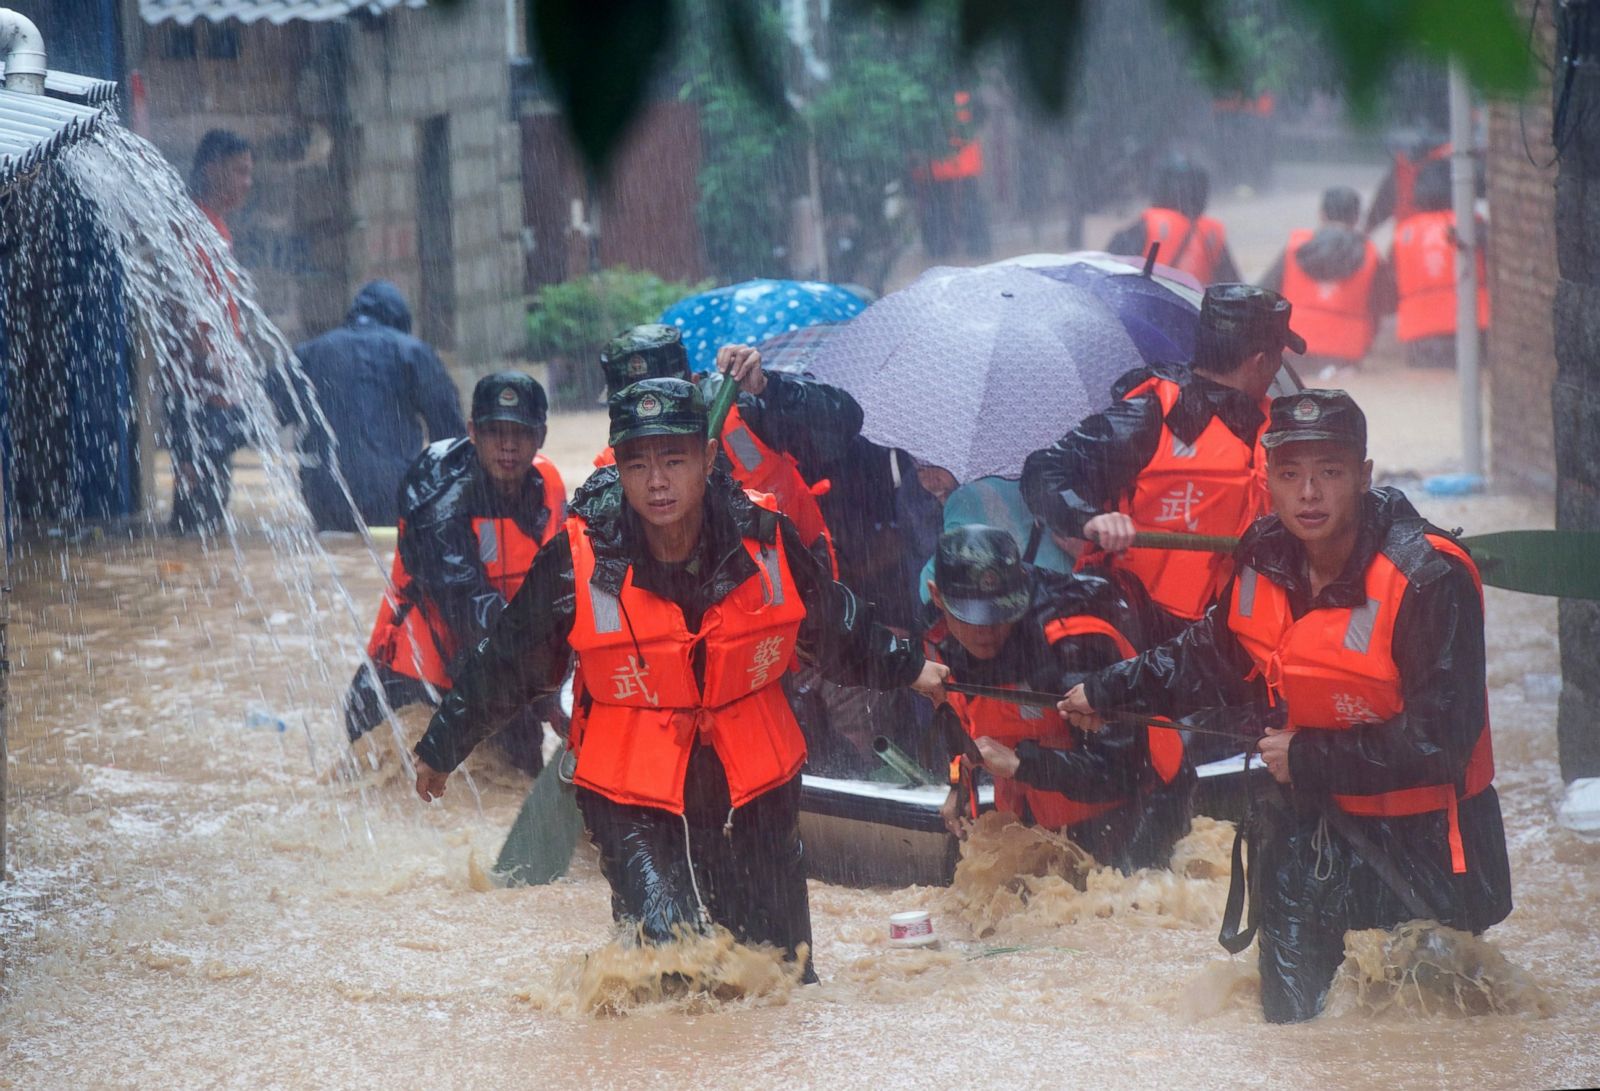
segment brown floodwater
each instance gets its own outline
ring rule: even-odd
[[[857,890],[812,883],[818,987],[799,987],[772,958],[711,938],[679,952],[641,952],[614,941],[607,890],[586,847],[566,880],[544,888],[501,890],[484,880],[525,784],[487,758],[431,807],[380,768],[353,781],[325,779],[341,740],[336,709],[381,586],[381,566],[354,537],[324,538],[325,556],[277,557],[264,530],[250,529],[233,549],[160,539],[34,542],[13,571],[10,875],[0,890],[0,1085],[21,1087],[522,1086],[950,1086],[1006,1080],[1098,1086],[1554,1087],[1600,1083],[1600,848],[1557,829],[1553,675],[1558,671],[1554,602],[1489,591],[1490,680],[1498,767],[1518,908],[1481,946],[1450,936],[1352,936],[1353,971],[1323,1018],[1299,1027],[1265,1026],[1256,1001],[1253,954],[1231,959],[1214,942],[1226,883],[1227,825],[1200,820],[1169,871],[1123,877],[1083,868],[1070,848],[1021,830],[983,829],[954,889]],[[1474,529],[1549,525],[1547,504],[1493,497],[1424,505],[1436,521]],[[890,948],[888,914],[926,908],[943,942],[935,951]]]

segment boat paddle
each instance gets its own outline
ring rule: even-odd
[[[1141,713],[1122,711],[1110,711],[1098,714],[1107,722],[1129,727],[1146,727],[1163,730],[1174,730],[1230,739],[1248,746],[1261,738],[1260,733],[1193,726]],[[1021,689],[945,681],[944,689],[962,695],[988,698],[1025,707],[1055,709],[1065,695]],[[1252,706],[1245,705],[1222,708],[1196,709],[1196,714],[1220,715],[1235,714],[1241,718],[1253,718],[1258,714]]]
[[[506,885],[545,885],[566,874],[583,827],[572,781],[576,759],[563,743],[538,775],[508,833],[493,870]],[[724,377],[708,415],[708,436],[717,436],[738,392],[739,383]]]
[[[1459,544],[1470,552],[1485,585],[1528,594],[1566,598],[1600,600],[1600,531],[1566,530],[1513,530],[1459,538]],[[1135,547],[1144,548],[1231,553],[1240,540],[1235,537],[1140,531],[1135,537]]]

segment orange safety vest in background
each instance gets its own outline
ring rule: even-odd
[[[806,482],[793,455],[776,450],[763,441],[743,420],[736,404],[729,409],[721,431],[720,446],[728,457],[735,480],[744,490],[772,495],[777,500],[777,510],[794,522],[803,542],[815,550],[820,542],[825,551],[832,575],[837,579],[837,561],[832,539],[817,499],[829,491],[830,483],[826,478],[813,484]],[[593,461],[597,468],[615,464],[615,452],[608,445]]]
[[[618,596],[594,586],[595,556],[581,517],[572,517],[567,524],[574,565],[576,612],[570,639],[589,704],[583,723],[574,782],[619,803],[684,813],[684,777],[696,734],[714,748],[726,771],[732,805],[736,808],[797,776],[806,756],[806,744],[779,681],[794,659],[798,631],[806,612],[788,565],[781,534],[769,545],[750,538],[742,542],[758,571],[706,611],[698,631],[689,631],[680,606],[634,585],[631,567]],[[697,645],[704,649],[704,685],[697,683],[693,664]],[[770,496],[752,495],[753,503],[776,511]]]
[[[1254,444],[1245,444],[1215,415],[1192,446],[1183,443],[1165,423],[1183,389],[1174,381],[1155,376],[1128,391],[1125,400],[1155,392],[1164,418],[1154,455],[1137,477],[1132,496],[1120,498],[1116,509],[1130,516],[1138,530],[1238,537],[1269,507],[1261,467],[1259,433]],[[1194,620],[1201,617],[1232,575],[1232,559],[1226,554],[1197,551],[1134,548],[1113,556],[1096,549],[1086,550],[1078,565],[1079,569],[1101,564],[1126,570],[1138,577],[1155,603],[1174,616]]]
[[[1395,623],[1409,580],[1393,561],[1381,553],[1375,556],[1365,575],[1366,604],[1358,608],[1317,607],[1294,620],[1285,590],[1248,566],[1242,570],[1231,597],[1228,624],[1266,682],[1271,700],[1285,704],[1290,729],[1333,731],[1388,721],[1404,710],[1403,684],[1393,654]],[[1448,815],[1448,838],[1453,870],[1461,874],[1466,868],[1457,815],[1457,801],[1477,795],[1493,780],[1492,748],[1487,720],[1475,744],[1461,784],[1424,784],[1373,794],[1336,794],[1331,797],[1344,812],[1363,817],[1396,817],[1442,811]],[[1478,571],[1466,552],[1450,538],[1428,534],[1428,541],[1438,550],[1464,562],[1478,583]]]
[[[1417,212],[1414,201],[1416,181],[1423,167],[1432,162],[1447,158],[1452,154],[1453,144],[1447,143],[1431,148],[1421,159],[1414,160],[1402,151],[1393,155],[1393,172],[1395,191],[1393,219],[1397,225]]]
[[[982,146],[977,136],[971,93],[963,90],[953,94],[955,127],[948,140],[953,154],[929,163],[929,174],[934,181],[953,181],[981,176],[984,169]]]
[[[1313,236],[1312,230],[1302,229],[1290,233],[1283,269],[1282,294],[1292,304],[1292,327],[1307,341],[1307,354],[1357,362],[1367,355],[1375,335],[1376,325],[1372,312],[1371,293],[1379,263],[1379,256],[1375,246],[1367,240],[1362,262],[1355,272],[1343,280],[1324,281],[1312,278],[1299,264],[1297,253]]]
[[[386,591],[366,650],[369,657],[399,674],[425,681],[441,691],[452,687],[446,665],[460,652],[459,642],[433,604],[417,591],[397,545],[391,572],[392,591]],[[560,529],[566,494],[564,484],[553,462],[538,454],[532,465],[543,481],[545,529],[537,540],[522,532],[510,518],[473,518],[473,529],[479,543],[479,555],[486,577],[507,602],[517,594],[539,550]],[[397,535],[404,536],[405,526],[401,519]]]
[[[1142,218],[1146,233],[1146,248],[1152,241],[1161,243],[1156,261],[1192,274],[1202,285],[1208,285],[1213,281],[1226,246],[1226,233],[1221,223],[1204,215],[1193,221],[1174,209],[1152,207],[1144,211]]]
[[[1455,221],[1453,210],[1415,213],[1397,225],[1393,247],[1396,284],[1398,293],[1397,334],[1402,343],[1429,337],[1455,334],[1457,321],[1456,244],[1453,229]],[[1476,254],[1478,283],[1477,319],[1479,330],[1487,329],[1489,321],[1489,304],[1484,251],[1480,248]]]

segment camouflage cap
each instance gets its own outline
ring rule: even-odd
[[[993,526],[973,524],[953,528],[942,534],[938,542],[934,565],[934,582],[939,591],[946,612],[960,621],[976,625],[995,625],[1017,620],[1027,612],[1030,600],[1027,578],[1017,543],[1007,531]]]
[[[689,372],[688,356],[678,327],[660,324],[644,324],[629,328],[608,342],[601,350],[600,361],[605,377],[608,395],[614,395],[626,386],[644,379],[663,378],[686,378]]]
[[[475,425],[491,421],[508,421],[534,430],[547,424],[548,400],[542,385],[526,374],[516,371],[503,371],[488,375],[478,381],[473,391],[471,407],[471,420]]]
[[[1307,389],[1298,393],[1276,398],[1272,402],[1268,427],[1261,437],[1262,446],[1270,450],[1287,443],[1320,440],[1339,442],[1355,448],[1364,458],[1367,444],[1367,423],[1363,412],[1347,392],[1333,389]]]
[[[614,449],[631,440],[658,435],[684,435],[706,437],[708,423],[708,408],[698,388],[686,380],[674,378],[652,378],[629,385],[610,397],[608,404],[610,423],[609,442]]]
[[[1200,359],[1211,353],[1222,355],[1243,355],[1286,347],[1299,354],[1306,352],[1306,341],[1288,326],[1293,306],[1279,293],[1246,284],[1217,284],[1206,289],[1202,302],[1197,341],[1196,358]]]

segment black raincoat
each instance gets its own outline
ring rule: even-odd
[[[477,518],[509,519],[524,534],[537,540],[553,517],[547,509],[543,477],[531,471],[525,476],[521,494],[510,500],[500,496],[483,472],[474,446],[468,439],[449,439],[430,444],[413,462],[400,485],[399,512],[405,526],[396,546],[411,581],[410,595],[432,603],[462,650],[445,668],[453,680],[467,654],[483,639],[507,602],[499,588],[490,580],[480,557],[480,544],[472,523]],[[426,685],[379,665],[376,671],[363,664],[352,684],[345,706],[347,735],[353,740],[380,723],[385,713],[376,693],[381,689],[391,709],[431,699]],[[516,766],[532,771],[538,770],[543,720],[565,725],[559,709],[553,701],[523,705],[512,728],[504,733],[499,743]],[[564,519],[564,497],[557,497],[554,518]]]
[[[1216,417],[1247,445],[1253,446],[1264,420],[1260,405],[1245,393],[1196,374],[1184,365],[1162,364],[1133,370],[1114,383],[1110,407],[1088,417],[1050,447],[1031,453],[1025,462],[1021,480],[1022,495],[1033,513],[1055,532],[1082,539],[1086,522],[1100,514],[1115,510],[1119,501],[1132,496],[1138,477],[1154,455],[1164,422],[1160,403],[1154,392],[1126,400],[1127,391],[1156,376],[1177,382],[1183,389],[1165,420],[1179,439],[1192,443]],[[1150,635],[1157,642],[1177,633],[1187,623],[1154,606],[1150,607],[1164,627]]]
[[[1235,558],[1286,590],[1295,618],[1319,607],[1347,607],[1365,604],[1364,573],[1380,550],[1410,575],[1394,626],[1393,656],[1400,673],[1405,710],[1391,720],[1338,731],[1299,730],[1289,750],[1291,784],[1272,794],[1250,821],[1259,853],[1251,882],[1258,895],[1263,1008],[1270,1022],[1310,1019],[1319,1011],[1342,956],[1345,930],[1394,926],[1417,915],[1360,849],[1321,819],[1330,793],[1369,794],[1423,784],[1460,783],[1487,715],[1483,618],[1479,594],[1466,567],[1429,545],[1421,534],[1431,530],[1399,490],[1379,488],[1365,498],[1359,540],[1344,573],[1312,599],[1304,548],[1273,515],[1257,521],[1240,545]],[[1509,868],[1498,797],[1492,786],[1458,805],[1467,871],[1453,875],[1444,813],[1384,818],[1344,817],[1448,926],[1478,932],[1503,919],[1512,909]],[[1216,606],[1174,640],[1087,678],[1085,695],[1095,709],[1130,708],[1169,716],[1207,707],[1252,703],[1266,711],[1265,686],[1249,679],[1254,664],[1228,628],[1226,607]]]
[[[1128,805],[1068,828],[1065,833],[1101,863],[1128,872],[1143,867],[1165,867],[1175,842],[1188,832],[1196,778],[1187,762],[1173,782],[1162,784],[1150,768],[1146,734],[1084,734],[1072,749],[1046,747],[1033,740],[1022,740],[1015,749],[1021,762],[1015,778],[1030,787],[1057,792],[1086,804],[1131,798]],[[1109,622],[1138,648],[1147,623],[1136,596],[1130,599],[1113,583],[1094,574],[1061,575],[1026,566],[1032,592],[1030,607],[994,660],[972,658],[952,635],[937,644],[939,659],[950,666],[952,681],[989,686],[1013,685],[1040,692],[1065,693],[1091,673],[1122,659],[1121,650],[1107,635],[1076,635],[1048,642],[1044,626],[1059,618],[1087,615]],[[936,622],[941,612],[930,603],[928,617]]]
[[[726,773],[714,749],[695,741],[685,776],[685,812],[681,818],[656,808],[625,806],[582,788],[578,799],[613,893],[614,916],[639,927],[645,938],[658,942],[702,922],[699,906],[743,941],[773,943],[793,955],[811,940],[804,867],[798,833],[799,777],[732,811]],[[923,658],[908,642],[873,623],[871,605],[860,601],[808,552],[788,518],[755,506],[723,471],[714,473],[706,494],[705,523],[694,555],[683,565],[667,565],[651,557],[635,514],[626,506],[614,467],[593,474],[574,498],[573,511],[585,518],[596,561],[594,581],[616,594],[631,568],[634,586],[669,600],[682,609],[688,628],[697,629],[707,609],[758,572],[742,541],[747,536],[769,543],[782,534],[790,571],[806,611],[797,639],[800,657],[839,683],[885,688],[909,685],[920,673]],[[434,770],[449,771],[521,705],[558,689],[569,665],[576,596],[570,540],[563,531],[541,549],[525,582],[461,672],[415,752]],[[693,658],[697,675],[704,670],[703,648]]]
[[[760,396],[740,392],[737,403],[740,415],[767,447],[795,457],[805,481],[814,482],[828,477],[849,452],[862,427],[863,413],[855,398],[839,387],[783,372],[767,370],[767,385]]]
[[[302,401],[311,396],[320,407],[327,426],[311,412],[300,413],[278,388],[279,417],[306,427],[301,442],[301,488],[318,530],[355,530],[354,518],[333,474],[335,463],[346,480],[357,510],[368,525],[393,525],[399,513],[396,496],[404,473],[427,440],[431,442],[466,435],[456,388],[431,346],[410,335],[412,316],[399,290],[386,281],[374,281],[359,290],[344,324],[296,348],[307,384],[300,390]]]

